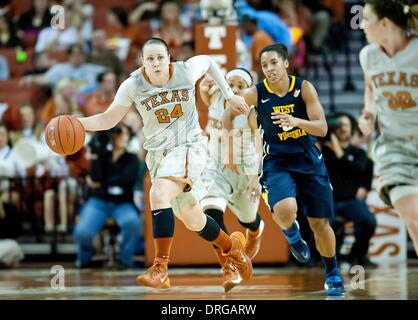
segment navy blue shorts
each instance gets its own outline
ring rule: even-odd
[[[298,211],[309,217],[316,218],[324,218],[333,219],[334,213],[332,186],[324,163],[321,164],[317,174],[310,172],[298,172],[291,170],[287,170],[279,165],[276,165],[274,159],[263,163],[263,173],[260,180],[262,186],[263,198],[272,213],[274,205],[286,198],[296,198],[298,206]]]

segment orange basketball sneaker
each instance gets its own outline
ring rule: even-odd
[[[141,275],[136,278],[136,282],[138,285],[142,285],[154,288],[162,289],[166,289],[170,288],[170,281],[168,277],[168,265],[169,259],[167,258],[156,257],[152,266],[148,269]]]
[[[232,241],[232,245],[230,251],[224,254],[229,257],[228,262],[232,264],[236,268],[240,275],[243,280],[247,280],[251,278],[253,270],[251,259],[247,255],[245,252],[246,239],[242,232],[233,232],[230,236]]]
[[[254,235],[255,234],[251,233],[249,229],[246,230],[246,241],[247,241],[245,249],[246,253],[250,259],[252,259],[256,256],[259,251],[261,243],[261,238],[264,228],[264,223],[265,222],[261,221],[259,226],[258,233]]]
[[[242,282],[242,278],[237,270],[231,263],[227,262],[222,268],[223,278],[223,285],[225,292],[229,291],[234,287]]]

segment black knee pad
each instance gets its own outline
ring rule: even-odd
[[[252,231],[257,231],[260,225],[261,219],[258,213],[257,212],[256,218],[253,222],[249,223],[245,223],[239,220],[239,222],[243,227],[248,229]]]
[[[226,233],[228,234],[227,228],[226,227],[224,223],[224,214],[221,210],[215,209],[206,209],[204,213],[216,221],[221,229]]]
[[[175,225],[175,221],[174,214],[172,208],[168,208],[162,209],[152,211],[153,233],[153,238],[162,238],[173,237],[174,233]]]

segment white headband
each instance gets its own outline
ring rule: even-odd
[[[252,84],[252,80],[249,74],[243,70],[239,69],[233,69],[227,73],[226,78],[227,80],[232,77],[234,76],[238,76],[242,78],[246,82],[248,86],[251,86]]]

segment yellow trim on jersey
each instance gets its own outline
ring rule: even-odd
[[[264,79],[263,82],[266,88],[269,93],[274,93],[271,89],[268,84],[267,79]]]
[[[268,200],[268,191],[266,186],[264,184],[263,186],[264,192],[261,194],[264,201],[268,207],[271,212],[271,209]],[[264,160],[264,159],[269,153],[269,147],[265,141],[264,142],[263,149],[263,153],[264,153],[261,160],[261,169],[263,166]],[[260,173],[258,177],[258,181],[261,182],[261,179],[263,175],[263,171],[262,168]]]
[[[268,207],[270,211],[271,211],[271,210],[268,200],[268,191],[262,193],[262,197],[265,203]]]
[[[294,88],[295,84],[295,80],[296,80],[295,76],[289,76],[291,77],[291,81],[288,92],[291,92]],[[274,93],[269,86],[266,77],[263,81],[264,84],[266,88],[269,93],[273,93],[274,95]]]
[[[288,92],[290,92],[294,89],[295,83],[295,76],[291,76],[292,79],[291,82]]]

